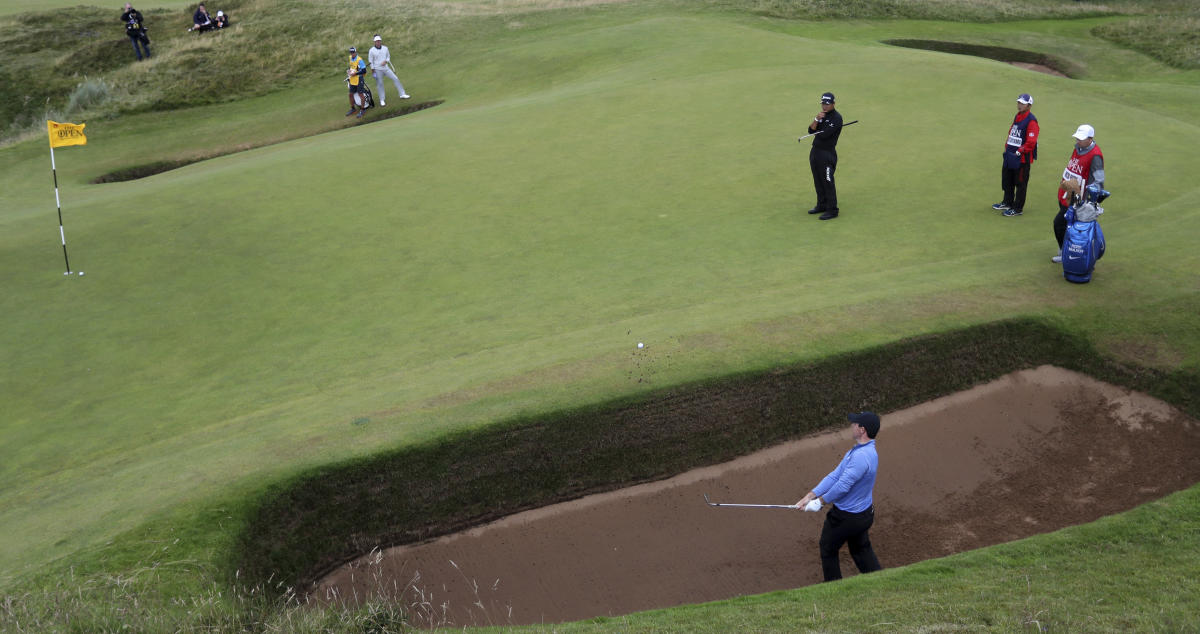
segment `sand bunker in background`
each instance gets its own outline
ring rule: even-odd
[[[324,578],[312,596],[318,600],[354,600],[383,589],[412,607],[415,621],[455,625],[520,624],[559,622],[727,598],[807,585],[821,581],[817,545],[824,514],[786,510],[713,508],[704,504],[703,493],[720,502],[792,504],[834,467],[852,443],[848,428],[793,441],[723,464],[689,471],[676,477],[534,510],[423,544],[393,548],[352,562]],[[988,384],[884,416],[877,443],[881,466],[875,491],[876,521],[870,536],[883,566],[893,567],[1047,532],[1129,509],[1200,481],[1200,425],[1161,401],[1057,368],[1046,366],[1005,376]],[[843,548],[843,575],[857,574]]]

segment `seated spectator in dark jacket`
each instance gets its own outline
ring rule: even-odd
[[[216,25],[208,14],[204,4],[201,3],[194,14],[193,19],[194,24],[188,31],[198,31],[202,32],[214,29]]]
[[[229,22],[228,17],[223,11],[219,10],[214,21],[215,28],[222,29],[228,26]]]

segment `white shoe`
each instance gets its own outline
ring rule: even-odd
[[[386,100],[381,100],[380,104],[382,108],[383,107],[386,106]]]
[[[399,96],[399,98],[404,99],[408,99],[411,97],[407,94],[404,94]]]
[[[1051,258],[1052,263],[1061,263],[1062,259],[1062,255],[1056,255]]]

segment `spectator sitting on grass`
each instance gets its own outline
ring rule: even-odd
[[[228,26],[229,22],[228,17],[222,10],[218,10],[214,24],[215,24],[215,28],[222,29]]]
[[[204,4],[200,3],[196,11],[193,16],[193,27],[189,28],[188,31],[198,31],[203,32],[217,28],[216,25],[208,14]]]

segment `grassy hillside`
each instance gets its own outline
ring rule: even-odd
[[[342,117],[345,88],[315,70],[323,39],[353,28],[345,21],[329,25],[296,60],[297,74],[259,96],[89,120],[89,145],[57,152],[66,233],[79,278],[63,278],[44,136],[0,148],[0,311],[4,312],[0,468],[0,515],[0,585],[17,588],[47,567],[126,575],[158,557],[147,544],[183,539],[168,557],[197,578],[181,582],[191,593],[237,568],[227,549],[236,536],[235,507],[299,473],[519,417],[641,394],[660,387],[826,357],[913,336],[1028,315],[1071,330],[1112,358],[1167,370],[1200,369],[1198,264],[1190,239],[1200,227],[1200,191],[1186,177],[1200,132],[1196,71],[1177,70],[1091,36],[1103,19],[973,24],[916,21],[814,22],[777,19],[784,5],[714,4],[701,9],[637,3],[520,13],[489,3],[456,3],[417,39],[439,47],[412,51],[398,67],[410,94],[447,103],[413,115],[255,149],[132,182],[90,186],[101,173],[154,160],[270,142]],[[1091,285],[1068,286],[1050,263],[1054,190],[1076,124],[1096,126],[1114,194],[1103,220],[1110,248]],[[835,90],[846,118],[862,121],[843,135],[839,176],[844,215],[830,224],[803,215],[812,200],[804,147],[795,142],[824,90]],[[1025,217],[1003,220],[987,208],[998,199],[997,144],[1018,92],[1033,92],[1044,138]],[[1085,80],[1048,77],[987,60],[884,46],[879,39],[914,36],[1011,45],[1084,59]]]

